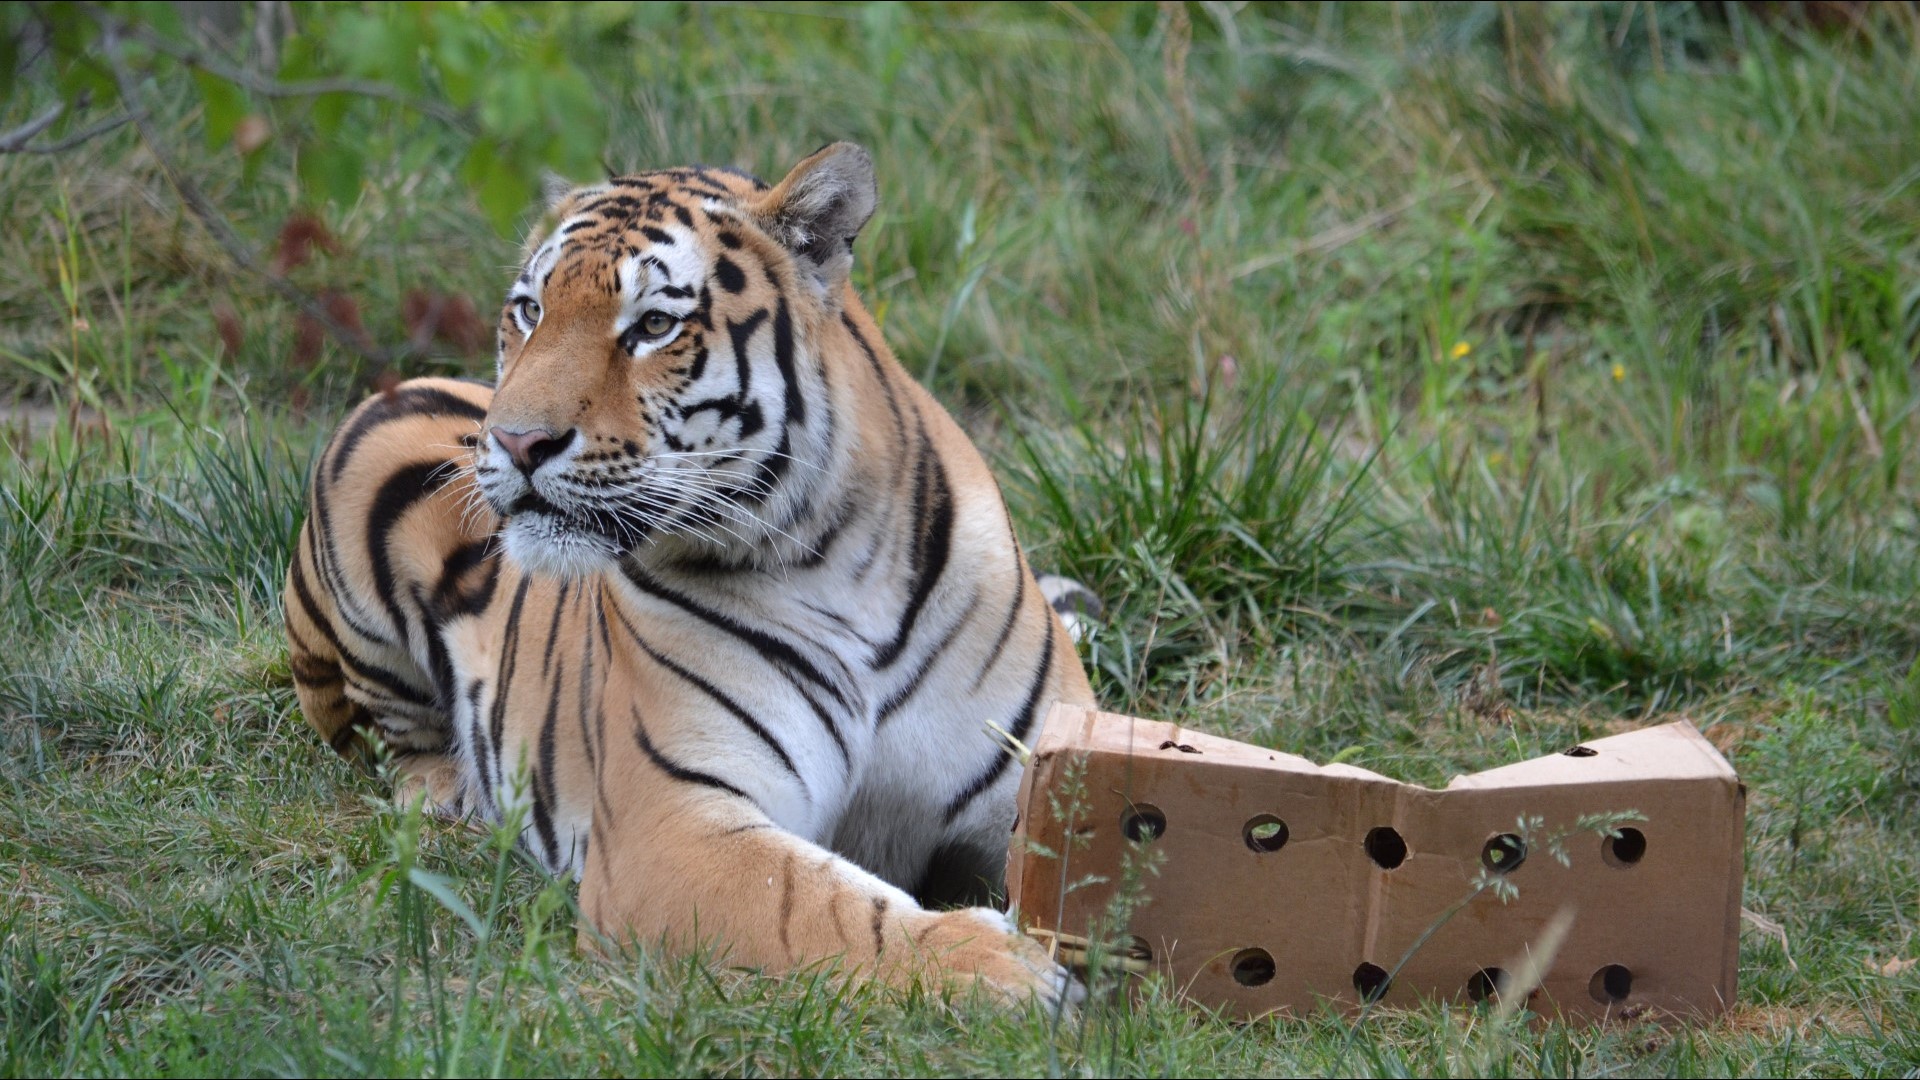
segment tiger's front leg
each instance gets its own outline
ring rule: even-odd
[[[607,777],[618,777],[634,797],[597,805],[580,893],[581,911],[590,928],[615,944],[663,945],[675,953],[711,947],[722,962],[778,973],[837,959],[849,973],[903,987],[915,982],[961,988],[973,983],[1010,1001],[1078,999],[1082,989],[1037,944],[1015,933],[1003,913],[981,907],[934,912],[920,908],[909,894],[829,851],[776,826],[746,796],[725,782],[668,761],[650,743],[645,727],[637,723],[630,737],[611,735],[597,768]]]

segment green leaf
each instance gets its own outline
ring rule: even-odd
[[[511,144],[501,144],[486,140],[478,140],[462,165],[461,176],[472,188],[484,214],[503,236],[515,237],[520,217],[532,201],[533,190],[528,178],[531,173],[521,160],[521,155],[512,152]]]
[[[351,206],[359,197],[366,166],[364,154],[360,148],[344,140],[327,140],[322,144],[304,143],[299,153],[298,172],[303,192],[310,198],[330,201],[342,207]]]
[[[209,149],[219,150],[229,142],[240,119],[247,114],[248,103],[244,92],[232,83],[197,67],[193,72],[193,79],[201,91],[206,141]]]
[[[482,127],[490,134],[503,139],[511,139],[541,124],[542,73],[521,69],[508,68],[484,83],[480,98],[479,117]]]
[[[331,28],[319,32],[329,46],[328,52],[338,59],[346,72],[356,76],[378,79],[386,77],[387,41],[387,20],[372,12],[364,10],[337,11]]]
[[[295,82],[315,78],[320,72],[317,41],[313,35],[297,33],[287,39],[282,48],[278,79],[283,82]]]
[[[117,85],[101,66],[85,58],[80,58],[63,69],[56,80],[56,86],[64,100],[74,104],[84,98],[90,98],[95,109],[109,107],[120,99]],[[68,121],[78,123],[80,118],[69,113]]]
[[[13,5],[6,5],[7,12],[0,17],[0,37],[0,85],[14,86],[19,56],[20,34],[12,24]]]
[[[241,177],[243,185],[250,186],[258,181],[264,166],[270,155],[263,152],[256,152],[242,156],[242,170]]]
[[[407,875],[410,882],[430,895],[446,909],[466,922],[478,938],[484,941],[489,937],[489,931],[484,922],[458,894],[452,887],[449,879],[422,869],[416,866],[408,869]]]
[[[449,103],[463,109],[472,103],[482,80],[488,75],[489,51],[483,32],[467,21],[444,21],[441,32],[433,43],[432,56]]]
[[[324,139],[329,139],[338,133],[347,114],[356,102],[347,94],[325,94],[314,99],[311,114],[316,133]]]

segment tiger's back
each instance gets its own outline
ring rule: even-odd
[[[1059,975],[983,908],[930,912],[917,902],[975,899],[999,880],[1018,773],[987,725],[1024,736],[1055,701],[1092,702],[1073,647],[1023,561],[996,485],[964,433],[894,361],[846,280],[852,237],[871,211],[871,170],[863,151],[838,143],[770,189],[732,173],[689,169],[612,181],[569,195],[529,257],[503,314],[500,387],[419,379],[360,406],[319,460],[286,601],[297,688],[310,721],[337,748],[368,729],[392,751],[405,794],[423,790],[443,812],[519,822],[525,847],[552,870],[581,878],[583,915],[602,933],[721,945],[743,962],[779,968],[834,956],[874,973],[959,972],[1015,994],[1059,991]]]

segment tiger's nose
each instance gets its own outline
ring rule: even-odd
[[[507,452],[514,463],[523,473],[529,475],[542,464],[564,451],[573,440],[577,429],[571,429],[560,435],[545,429],[520,432],[494,427],[490,431],[491,437]]]

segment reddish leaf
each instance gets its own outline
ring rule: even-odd
[[[294,338],[290,358],[293,365],[300,370],[310,369],[318,359],[326,334],[320,323],[302,311],[295,319]]]
[[[223,299],[215,301],[212,307],[212,313],[218,336],[222,344],[222,356],[226,359],[235,359],[241,353],[244,343],[244,330],[240,317],[230,303]]]
[[[410,340],[416,349],[423,349],[431,340],[445,343],[464,356],[476,355],[487,349],[491,328],[481,318],[475,305],[468,297],[433,290],[413,289],[403,297],[402,316]]]
[[[318,359],[328,332],[319,320],[303,311],[296,317],[294,340],[291,357],[294,366],[301,369],[311,368]],[[323,309],[355,342],[365,345],[370,343],[361,319],[358,303],[351,297],[333,289],[320,294],[318,298]]]
[[[358,304],[350,295],[334,290],[327,290],[318,297],[327,312],[356,342],[365,345],[370,343],[363,325]]]
[[[317,247],[329,255],[337,255],[340,251],[340,244],[318,217],[306,211],[296,211],[287,218],[278,235],[271,264],[275,273],[283,275],[311,260],[313,249]]]

